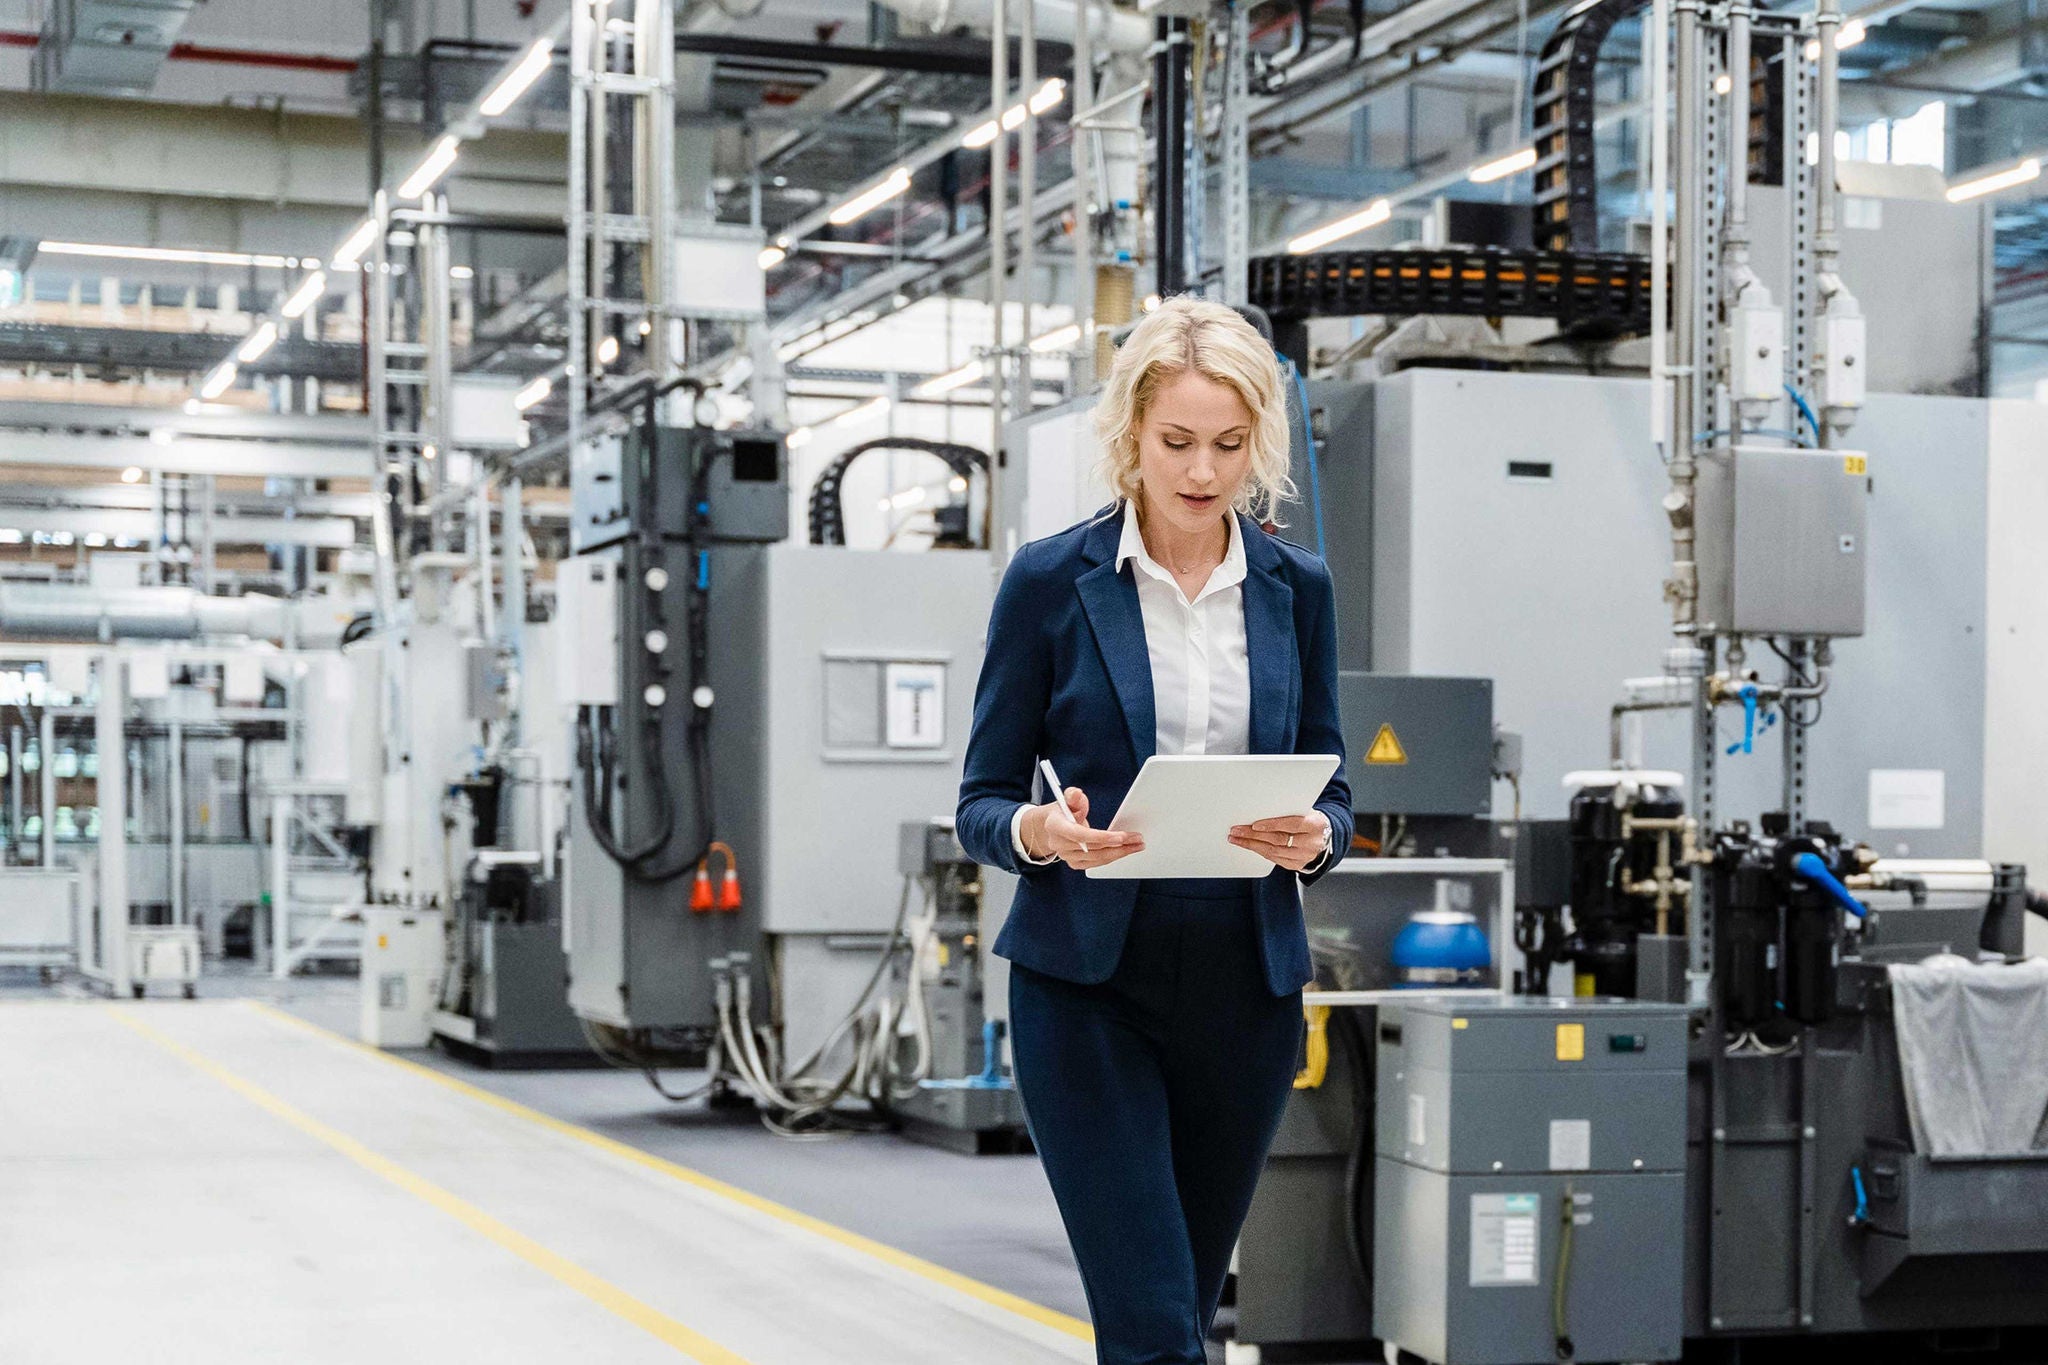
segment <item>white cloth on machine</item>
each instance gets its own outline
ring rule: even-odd
[[[1978,963],[1942,954],[1917,964],[1891,964],[1889,973],[1904,1092],[1916,1150],[1931,1158],[2048,1154],[2048,960],[2033,958],[2014,964]]]

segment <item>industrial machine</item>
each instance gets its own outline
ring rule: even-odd
[[[1439,1365],[1589,1361],[2039,1360],[2048,1345],[2048,1149],[1936,1152],[1921,1133],[1931,1072],[1981,1096],[2041,1079],[1983,1073],[1961,1009],[1907,1048],[1910,985],[1935,971],[1969,1000],[2041,988],[2021,966],[2026,869],[1983,858],[1998,735],[1981,708],[1988,647],[1960,603],[1981,602],[1997,551],[1948,555],[1982,496],[1943,493],[1955,468],[1994,470],[2011,440],[1994,405],[1928,398],[1908,325],[1871,344],[1857,290],[1885,291],[1870,244],[1842,240],[1834,155],[1833,5],[1810,17],[1674,6],[1675,168],[1670,307],[1606,313],[1607,334],[1646,331],[1648,351],[1608,347],[1619,374],[1556,374],[1539,347],[1491,357],[1524,372],[1429,368],[1426,347],[1303,387],[1294,472],[1318,513],[1284,532],[1324,552],[1337,579],[1344,668],[1491,678],[1493,708],[1524,733],[1511,808],[1500,791],[1463,833],[1402,765],[1376,724],[1345,713],[1362,837],[1370,839],[1306,897],[1318,969],[1307,1063],[1240,1242],[1234,1361],[1257,1361],[1264,1345],[1349,1341]],[[1471,916],[1489,930],[1494,973],[1476,988],[1403,990],[1393,945],[1421,899],[1399,875],[1338,875],[1380,862],[1428,864],[1458,854],[1502,854],[1514,871],[1509,912]],[[1316,316],[1432,311],[1414,260],[1308,260],[1253,273],[1298,356]],[[1539,157],[1591,127],[1566,110],[1622,3],[1582,6],[1560,27],[1537,85]],[[1588,252],[1590,161],[1567,154],[1538,176],[1538,251]],[[1594,347],[1598,303],[1473,290],[1459,309],[1549,315]],[[1940,206],[1913,218],[1911,230],[1975,241],[1972,211]],[[1953,700],[1953,713],[1903,726],[1929,691]],[[1440,278],[1494,278],[1493,256]],[[1661,636],[1662,672],[1633,677]],[[1973,308],[1971,289],[1931,306]]]
[[[899,832],[903,822],[952,808],[990,588],[987,555],[971,549],[905,555],[789,543],[786,455],[774,434],[668,427],[649,417],[572,466],[574,554],[558,572],[559,704],[575,742],[562,876],[569,1005],[607,1058],[648,1071],[676,1062],[709,1067],[712,1089],[751,1098],[778,1129],[837,1122],[838,1101],[865,1099],[927,1131],[960,1131],[970,1145],[1015,1127],[1014,1098],[1004,1085],[924,1092],[919,1083],[983,1073],[981,878],[939,831],[929,846]]]

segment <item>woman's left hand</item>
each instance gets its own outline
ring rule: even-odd
[[[1330,821],[1320,810],[1304,816],[1288,816],[1263,819],[1248,825],[1233,826],[1229,838],[1232,844],[1257,852],[1279,866],[1297,872],[1320,857],[1331,836]]]

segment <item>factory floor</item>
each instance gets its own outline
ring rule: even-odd
[[[648,1148],[683,1144],[715,1156],[721,1142],[624,1142],[407,1059],[374,1053],[260,999],[112,1002],[8,995],[0,999],[0,1312],[9,1360],[44,1362],[426,1362],[702,1361],[709,1365],[1092,1361],[1085,1324],[1066,1312],[976,1279],[977,1242],[1025,1241],[1048,1286],[1074,1275],[1033,1162],[931,1153],[888,1138],[800,1146],[746,1138],[761,1154],[722,1165],[803,1168],[806,1203],[861,1209],[907,1233],[916,1215],[884,1205],[925,1201],[924,1233],[884,1242],[710,1174],[711,1160],[677,1165]],[[586,1072],[484,1077],[503,1089],[561,1089],[624,1125],[689,1126],[659,1112],[651,1091],[632,1109],[597,1083],[625,1079]],[[986,1182],[1017,1188],[1019,1208],[996,1210],[983,1198],[973,1226],[948,1186]],[[888,1195],[918,1165],[955,1177]],[[939,1261],[904,1248],[920,1241]]]
[[[108,1002],[79,986],[0,971],[0,1315],[8,1343],[0,1358],[58,1365],[109,1362],[427,1362],[699,1361],[738,1365],[1093,1361],[1082,1290],[1044,1178],[1032,1156],[966,1157],[882,1134],[796,1144],[767,1133],[750,1113],[718,1114],[661,1100],[639,1076],[602,1068],[491,1072],[430,1050],[378,1054],[353,1042],[358,984],[350,977],[271,978],[231,966],[202,980],[199,1001]]]

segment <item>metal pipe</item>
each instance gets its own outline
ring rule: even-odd
[[[396,620],[398,593],[393,505],[400,490],[393,482],[386,439],[388,424],[388,394],[385,381],[386,358],[383,343],[389,323],[389,282],[386,233],[389,217],[389,199],[385,191],[378,189],[372,202],[373,248],[363,279],[368,342],[368,402],[373,475],[372,529],[374,558],[373,573],[379,625],[387,627]]]
[[[1106,51],[1128,54],[1142,53],[1152,41],[1151,25],[1138,15],[1082,0],[1024,0],[1036,7],[1046,40],[1063,43],[1076,43],[1080,14],[1087,13],[1092,44]],[[1006,0],[878,0],[885,7],[934,31],[964,25],[978,32],[1007,35]]]
[[[1730,78],[1727,144],[1730,156],[1730,174],[1727,189],[1727,220],[1724,238],[1732,262],[1738,266],[1747,262],[1747,209],[1749,126],[1751,119],[1751,19],[1749,10],[1739,5],[1730,11],[1726,61]]]
[[[1019,89],[1026,102],[1019,143],[1018,207],[1025,226],[1018,243],[1018,269],[1021,316],[1020,340],[1027,343],[1035,333],[1033,313],[1036,289],[1036,233],[1034,214],[1037,185],[1036,148],[1037,137],[1036,118],[1028,104],[1037,89],[1036,0],[1024,0],[1020,8],[1020,56]],[[1032,358],[1027,346],[1020,354],[1018,382],[1011,391],[1011,403],[1018,416],[1028,416],[1032,406]]]
[[[1006,418],[1007,334],[1005,315],[1007,300],[1008,134],[1002,125],[1001,113],[1008,108],[1009,90],[1007,0],[991,0],[994,40],[991,44],[991,104],[997,112],[997,134],[989,149],[989,293],[993,339],[989,365],[990,409],[993,428],[990,447],[997,455],[989,472],[990,508],[1001,508],[1000,491],[1006,459],[1002,433]],[[1027,235],[1034,226],[1027,221],[1024,226]]]
[[[15,639],[74,640],[167,640],[206,637],[246,637],[278,642],[296,625],[300,637],[329,645],[338,639],[331,603],[317,599],[295,602],[257,594],[214,598],[182,585],[113,591],[72,584],[33,584],[16,582],[0,584],[0,633]]]
[[[1070,385],[1076,395],[1092,389],[1094,373],[1093,350],[1095,294],[1094,279],[1093,188],[1089,150],[1094,138],[1082,126],[1084,112],[1095,106],[1090,9],[1095,0],[1077,0],[1079,14],[1073,48],[1073,69],[1069,92],[1071,126],[1069,143],[1075,196],[1073,211],[1074,285],[1074,319],[1082,331],[1074,349]]]
[[[1705,191],[1700,151],[1704,98],[1700,20],[1696,0],[1683,0],[1678,4],[1676,50],[1676,228],[1673,244],[1676,290],[1673,309],[1674,438],[1669,473],[1672,489],[1664,502],[1672,535],[1672,575],[1666,590],[1672,604],[1674,633],[1686,637],[1695,631],[1698,586],[1694,547],[1695,434],[1703,428],[1699,425],[1701,293],[1705,256],[1703,236]]]

